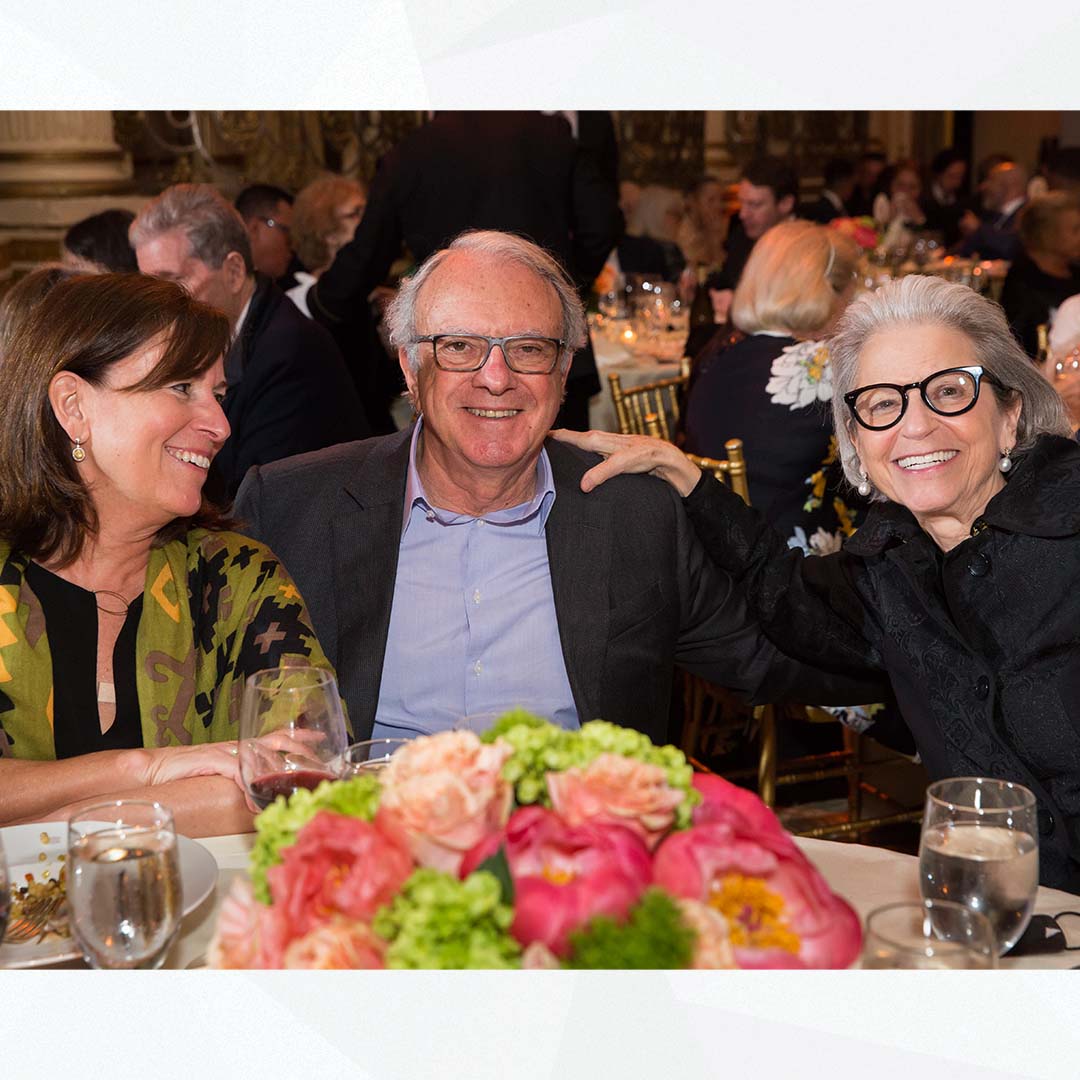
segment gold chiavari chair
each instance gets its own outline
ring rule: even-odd
[[[651,382],[623,390],[619,374],[610,373],[608,378],[620,434],[649,434],[645,417],[655,415],[660,437],[668,441],[674,441],[680,419],[684,393],[689,380],[690,363],[688,358],[684,358],[680,367],[680,375]]]

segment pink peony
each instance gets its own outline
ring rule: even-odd
[[[568,934],[598,914],[622,919],[651,881],[650,854],[638,834],[622,826],[592,824],[568,826],[552,811],[531,805],[514,813],[501,836],[489,837],[468,854],[461,867],[462,878],[504,845],[515,888],[515,916],[510,930],[523,946],[542,941],[559,958],[568,954]]]
[[[282,967],[294,969],[342,970],[357,969],[380,969],[384,967],[385,942],[374,933],[366,923],[334,915],[329,921],[317,926],[302,937],[296,939],[284,950]]]
[[[787,834],[778,828],[762,829],[750,825],[733,809],[726,820],[714,820],[668,836],[655,854],[653,869],[655,883],[675,896],[699,901],[717,910],[727,919],[735,958],[739,967],[848,967],[858,954],[861,938],[859,920],[848,904],[831,892],[825,882]],[[711,812],[718,817],[722,808],[714,806]]]
[[[271,910],[282,923],[286,932],[284,945],[322,925],[335,913],[357,921],[369,921],[378,908],[391,901],[414,869],[413,861],[403,846],[368,822],[323,810],[318,812],[299,832],[294,843],[283,850],[283,862],[270,868],[267,873],[273,904]]]
[[[502,766],[512,751],[505,743],[483,744],[472,731],[447,731],[414,741],[395,753],[380,777],[383,787],[376,823],[382,830],[401,837],[420,865],[456,874],[465,853],[488,836],[499,831],[507,821],[512,799],[512,785],[501,777]]]
[[[207,957],[208,966],[217,969],[255,969],[280,967],[283,948],[288,935],[283,923],[273,909],[258,902],[255,898],[250,880],[244,877],[235,879],[223,900]]]
[[[790,838],[775,815],[756,794],[713,774],[695,773],[692,778],[693,787],[702,795],[702,802],[693,810],[693,824],[704,824],[717,821],[731,821],[733,815],[737,816],[751,833],[758,833]]]
[[[607,753],[600,755],[584,768],[574,767],[561,772],[548,772],[546,780],[553,808],[569,826],[589,823],[623,825],[635,831],[652,851],[675,822],[675,810],[685,797],[683,792],[669,787],[664,768],[619,755]]]

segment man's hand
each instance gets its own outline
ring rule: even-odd
[[[685,455],[672,444],[660,439],[647,436],[621,435],[599,431],[581,432],[559,429],[551,432],[552,437],[588,451],[602,455],[605,460],[587,471],[581,481],[581,489],[585,492],[591,491],[611,477],[624,473],[645,473],[657,476],[670,484],[684,497],[690,494],[700,480],[701,472]]]

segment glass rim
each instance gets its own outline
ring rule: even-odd
[[[926,789],[927,801],[951,810],[961,810],[983,815],[1010,813],[1020,810],[1034,810],[1037,806],[1037,798],[1029,788],[1017,782],[988,777],[951,777],[932,782]],[[1010,805],[984,807],[956,801],[943,797],[940,793],[947,784],[969,784],[983,786],[1001,791],[1011,791],[1017,793],[1018,801]]]
[[[263,689],[259,684],[260,678],[269,676],[280,677],[285,674],[315,675],[311,685],[294,687],[290,686],[272,688],[279,692],[291,692],[299,690],[308,690],[317,685],[337,685],[337,681],[333,672],[326,668],[307,665],[289,665],[262,669],[247,676],[244,682],[245,687],[249,687],[254,690]]]
[[[983,913],[975,910],[963,903],[942,898],[924,898],[890,902],[875,908],[867,915],[864,926],[864,946],[871,933],[893,948],[906,953],[925,954],[925,945],[897,941],[889,934],[870,926],[877,916],[885,917],[902,910],[929,912],[938,910],[971,919],[974,925],[981,926],[985,931],[990,956],[996,965],[998,940],[990,919]],[[932,937],[927,937],[925,941],[960,950],[979,947],[975,943]]]
[[[407,738],[390,736],[364,740],[358,740],[348,745],[342,753],[342,761],[349,764],[361,765],[365,762],[354,762],[350,760],[354,751],[360,748],[368,749],[393,746],[398,749],[414,740]],[[387,753],[384,758],[388,760],[392,753]],[[384,760],[382,757],[377,760]]]
[[[81,837],[119,828],[137,830],[166,827],[175,834],[175,821],[173,813],[169,807],[155,800],[143,799],[116,799],[93,804],[72,815],[66,823],[70,842],[73,830],[77,831],[81,825],[94,825],[99,827],[78,832]],[[162,820],[156,826],[150,823],[126,823],[115,820],[116,810],[122,807],[147,809],[159,815]]]

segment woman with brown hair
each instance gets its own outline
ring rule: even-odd
[[[75,278],[56,284],[15,327],[4,354],[5,393],[0,400],[0,823],[64,816],[77,803],[104,798],[150,796],[172,807],[179,829],[191,835],[235,832],[251,827],[233,753],[239,700],[248,673],[287,663],[328,666],[294,584],[268,549],[229,530],[229,522],[202,497],[208,467],[230,433],[220,402],[225,389],[222,359],[230,337],[227,319],[173,283],[148,277],[110,274]]]

